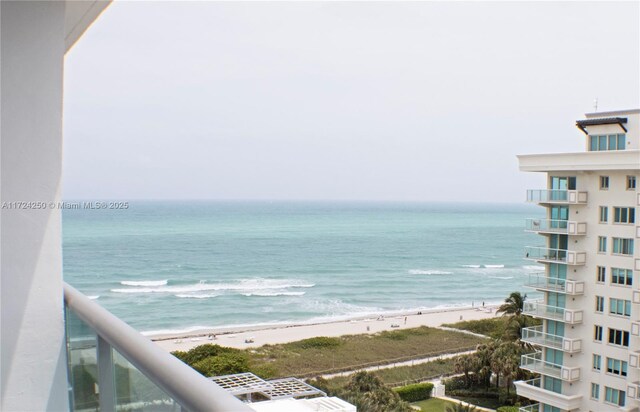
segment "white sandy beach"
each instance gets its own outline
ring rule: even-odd
[[[229,329],[221,328],[197,331],[189,334],[148,336],[156,343],[165,350],[170,351],[180,350],[185,351],[202,344],[213,343],[223,346],[238,348],[246,348],[257,347],[267,344],[273,344],[290,342],[318,336],[326,336],[333,337],[351,334],[375,333],[387,330],[393,330],[426,326],[434,327],[463,320],[475,320],[495,317],[496,306],[487,306],[483,308],[459,308],[428,310],[419,315],[414,312],[410,314],[396,314],[392,316],[386,316],[382,319],[366,318],[311,324],[300,324],[265,326],[241,329]]]

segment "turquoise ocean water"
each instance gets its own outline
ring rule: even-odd
[[[522,259],[524,246],[541,244],[537,236],[523,232],[525,217],[540,217],[541,209],[525,205],[509,205],[389,203],[279,202],[133,201],[128,210],[63,210],[64,277],[66,281],[139,330],[147,332],[187,331],[200,328],[285,322],[312,322],[402,310],[413,311],[435,308],[499,302],[512,290],[526,291],[522,285],[529,274],[542,268]]]

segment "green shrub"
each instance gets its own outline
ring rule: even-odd
[[[276,377],[278,373],[278,371],[276,367],[272,365],[268,364],[259,364],[261,365],[251,366],[249,369],[250,372],[264,379],[270,379]]]
[[[347,385],[339,392],[337,396],[355,405],[359,411],[373,412],[412,412],[410,404],[402,400],[397,393],[384,385],[384,384],[375,374],[367,372],[358,372],[351,377]]]
[[[453,390],[450,390],[449,391],[447,387],[447,395],[458,397],[469,398],[474,398],[495,399],[499,399],[500,395],[498,392],[492,391],[487,392],[482,390],[457,389]]]
[[[242,353],[221,353],[221,354],[203,359],[191,365],[196,370],[206,377],[247,372],[249,369],[248,357]]]
[[[399,395],[402,400],[409,402],[416,402],[427,399],[431,397],[432,390],[434,385],[431,383],[418,383],[404,386],[399,388],[395,388],[394,391]]]
[[[463,376],[455,376],[448,379],[443,380],[442,382],[445,386],[447,394],[448,393],[460,389],[466,389],[466,383]]]
[[[498,408],[496,412],[518,412],[519,410],[520,409],[516,406],[502,406]]]
[[[293,343],[290,345],[303,349],[313,349],[330,348],[339,346],[342,344],[342,340],[340,338],[326,337],[322,336],[320,337],[315,337],[302,340]]]
[[[184,351],[174,351],[170,353],[185,363],[189,363],[185,360],[188,358],[188,352]]]
[[[207,358],[229,353],[240,353],[241,351],[237,349],[225,347],[213,344],[204,344],[191,349],[187,353],[179,351],[173,353],[174,355],[182,360],[186,363],[192,366],[201,361]]]

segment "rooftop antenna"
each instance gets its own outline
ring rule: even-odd
[[[598,98],[596,97],[593,103],[594,111],[595,112],[597,112],[598,108]]]

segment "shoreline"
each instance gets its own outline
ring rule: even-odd
[[[146,335],[156,344],[167,351],[186,351],[194,347],[208,343],[212,343],[240,349],[254,348],[267,344],[275,344],[286,343],[319,336],[335,337],[344,335],[363,334],[370,334],[393,330],[414,328],[422,326],[438,327],[444,324],[457,322],[461,320],[476,320],[496,317],[495,312],[499,305],[493,304],[478,307],[466,306],[446,308],[426,309],[418,312],[414,311],[410,312],[402,311],[382,314],[378,317],[372,316],[356,316],[348,319],[320,321],[311,323],[297,322],[278,324],[267,324],[243,327],[229,327],[205,328],[191,332]]]

